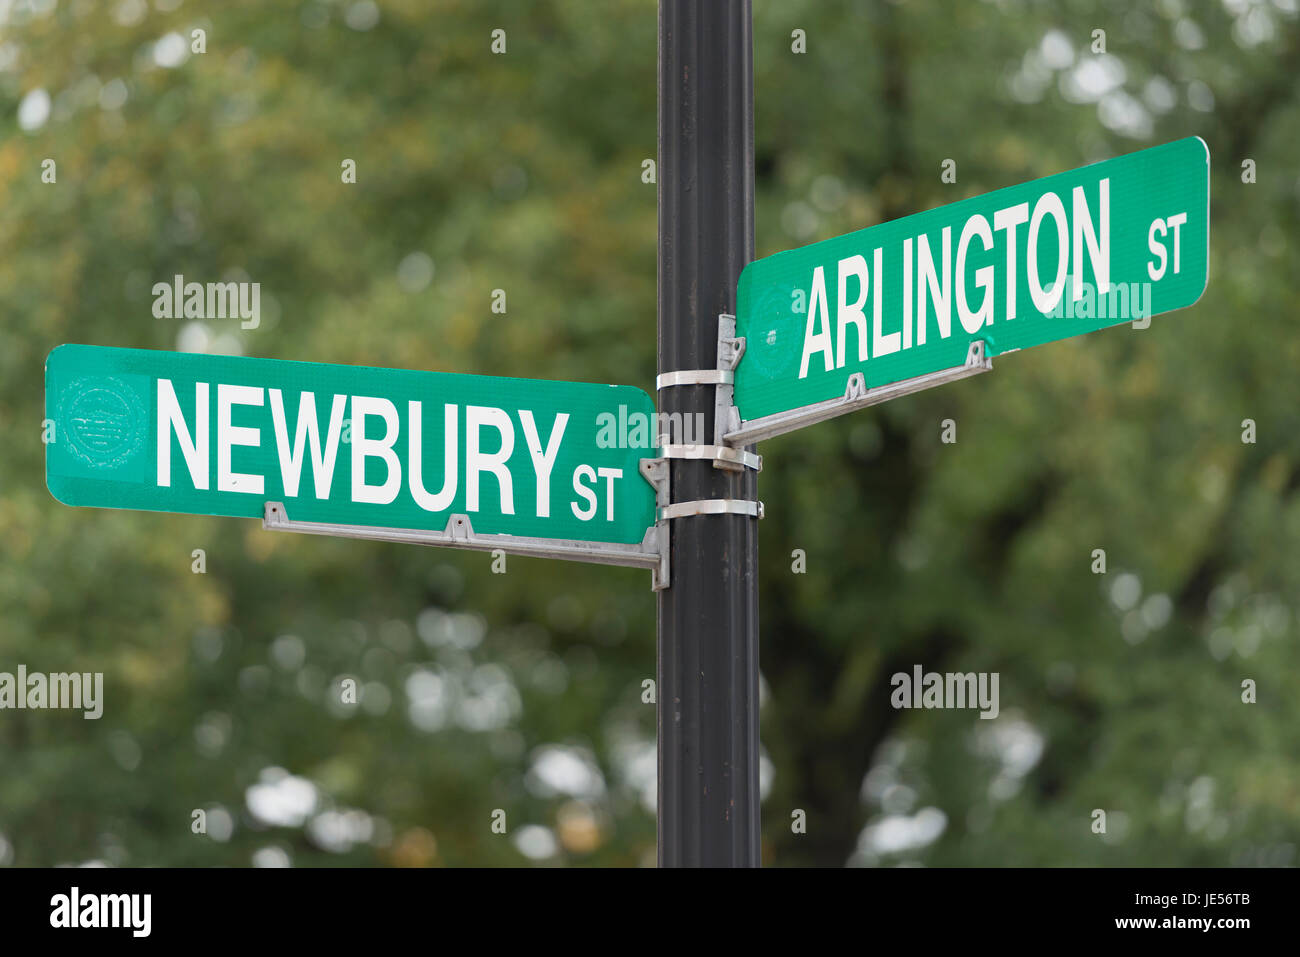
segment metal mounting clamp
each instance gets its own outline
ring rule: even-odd
[[[656,377],[656,390],[685,385],[711,385],[715,387],[715,413],[714,440],[712,445],[666,444],[660,447],[665,458],[711,460],[715,468],[741,472],[746,468],[761,470],[761,457],[751,452],[733,449],[723,438],[727,431],[739,425],[739,419],[733,404],[735,370],[745,350],[745,339],[735,337],[735,316],[721,313],[718,318],[717,369],[685,370],[662,373]]]
[[[765,510],[762,501],[722,499],[708,499],[676,503],[660,507],[657,512],[661,521],[700,515],[738,514],[763,519]]]
[[[659,450],[665,458],[676,459],[711,460],[716,467],[737,470],[749,468],[760,472],[762,468],[762,457],[755,453],[725,445],[668,444],[660,446]]]
[[[656,389],[661,390],[668,387],[686,385],[715,385],[733,383],[735,373],[729,370],[713,369],[715,370],[683,370],[659,374],[656,378]]]
[[[731,314],[719,314],[719,335],[717,351],[717,363],[719,369],[734,372],[744,354],[747,340],[743,337],[735,337],[736,323],[736,317]]]
[[[736,337],[736,316],[729,314],[720,314],[718,318],[717,364],[719,369],[732,373],[732,381],[719,385],[715,391],[715,414],[714,443],[718,445],[737,444],[727,442],[726,435],[741,425],[738,409],[734,406],[734,374],[745,352],[747,340],[743,337]]]
[[[657,591],[667,589],[671,581],[670,554],[670,529],[668,523],[656,513],[656,522],[647,533],[647,540],[653,535],[658,561],[652,568],[652,590]],[[646,458],[639,461],[639,469],[642,475],[654,488],[656,495],[656,510],[668,506],[671,497],[670,490],[670,477],[671,473],[667,458]]]

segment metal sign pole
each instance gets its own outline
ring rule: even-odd
[[[759,866],[757,529],[756,468],[745,463],[703,458],[671,458],[671,506],[659,513],[670,523],[672,585],[658,593],[658,858],[660,866]],[[717,379],[672,373],[718,369],[718,315],[734,313],[737,277],[753,256],[753,117],[751,8],[749,0],[661,0],[659,8],[658,153],[659,213],[658,344],[660,410],[688,422],[702,415],[707,436],[713,436]]]

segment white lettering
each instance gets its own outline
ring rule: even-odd
[[[991,264],[975,270],[975,287],[984,291],[978,312],[970,309],[966,293],[965,276],[966,257],[970,241],[975,235],[980,238],[986,252],[992,248],[992,233],[987,219],[982,215],[977,214],[968,219],[959,238],[956,263],[957,285],[957,303],[959,320],[966,333],[976,334],[985,323],[993,324],[993,278],[995,270]]]
[[[568,413],[557,413],[545,451],[543,452],[538,432],[532,412],[528,410],[520,410],[519,414],[536,477],[536,513],[539,518],[550,516],[550,476],[559,450],[562,437],[569,417]]]
[[[843,368],[846,361],[846,339],[847,327],[851,323],[857,327],[858,362],[865,362],[868,357],[866,322],[863,309],[868,293],[869,284],[867,262],[861,254],[838,260],[838,285],[837,332],[838,358],[835,368]],[[850,305],[847,295],[848,279],[856,276],[858,283],[858,298]],[[805,351],[805,365],[808,356]]]
[[[1006,282],[1006,301],[1007,307],[1006,318],[1010,320],[1016,318],[1017,300],[1017,257],[1016,228],[1027,221],[1029,217],[1029,207],[1028,202],[1004,209],[996,211],[994,215],[994,230],[1006,230],[1007,269]]]
[[[1092,265],[1097,293],[1106,294],[1110,290],[1109,271],[1109,178],[1104,178],[1099,182],[1100,206],[1100,238],[1094,229],[1082,186],[1076,186],[1073,191],[1073,299],[1077,300],[1082,296],[1083,278],[1082,274],[1083,244],[1086,236],[1088,253]]]
[[[157,393],[157,486],[171,487],[171,431],[175,432],[195,489],[206,490],[209,486],[208,470],[209,466],[209,390],[208,383],[198,382],[195,386],[195,433],[192,439],[187,427],[171,380],[159,378]]]
[[[287,498],[297,497],[300,483],[303,461],[310,448],[316,499],[327,499],[330,492],[346,404],[346,396],[337,394],[333,396],[325,446],[322,452],[314,393],[301,391],[293,447],[290,447],[282,393],[280,389],[268,389],[283,487]]]
[[[833,366],[833,347],[831,337],[823,267],[817,266],[814,271],[799,379],[807,377],[810,356],[821,351],[824,356],[824,371],[829,372]],[[820,314],[820,329],[814,334],[813,329]]]
[[[256,427],[236,427],[232,425],[232,409],[234,405],[259,407],[263,405],[263,388],[219,383],[217,389],[218,419],[217,423],[218,491],[239,492],[259,495],[264,494],[264,479],[262,475],[232,472],[232,447],[236,445],[250,447],[260,447],[260,429]]]
[[[351,446],[352,450],[352,500],[358,503],[389,504],[396,498],[401,485],[401,466],[393,447],[399,435],[400,425],[397,410],[392,402],[381,397],[351,396],[352,424]],[[367,458],[381,458],[387,467],[387,477],[379,486],[366,483],[365,468]],[[382,440],[366,436],[366,418],[379,416],[385,421],[385,435]]]
[[[466,509],[470,512],[479,512],[480,474],[488,470],[497,476],[501,492],[501,511],[508,515],[514,515],[512,479],[506,463],[513,452],[514,432],[510,418],[504,410],[495,407],[467,406],[467,453],[466,457],[467,485]],[[494,453],[481,452],[480,431],[485,425],[494,428],[501,434],[501,449]]]
[[[450,507],[457,491],[458,481],[458,422],[457,405],[448,403],[444,407],[444,475],[443,488],[435,495],[430,495],[424,487],[422,474],[423,468],[422,406],[419,401],[411,400],[408,405],[409,427],[409,446],[408,482],[413,498],[419,507],[430,512],[441,512]]]
[[[1055,193],[1049,191],[1043,194],[1037,201],[1030,221],[1028,235],[1027,268],[1031,298],[1036,309],[1043,313],[1051,313],[1065,292],[1064,279],[1068,264],[1069,240],[1065,209],[1060,199]],[[1058,258],[1056,276],[1050,284],[1050,292],[1043,288],[1038,267],[1038,235],[1043,219],[1048,214],[1056,220],[1058,240],[1057,246]]]

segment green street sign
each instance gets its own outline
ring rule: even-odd
[[[727,432],[729,442],[753,441],[875,401],[986,369],[990,357],[1193,305],[1206,287],[1209,227],[1209,152],[1201,138],[1192,137],[997,191],[754,261],[743,270],[738,283],[736,333],[747,341],[735,373],[734,399],[742,425]]]
[[[653,402],[646,393],[633,387],[520,379],[64,344],[51,351],[46,363],[47,485],[57,500],[72,505],[262,518],[270,528],[549,554],[534,541],[642,544],[656,520],[656,491],[640,470],[640,459],[653,455]],[[653,566],[655,557],[624,549],[634,560],[620,562],[618,550],[588,560]],[[577,545],[578,552],[597,553],[600,547]],[[511,549],[513,538],[534,548]]]

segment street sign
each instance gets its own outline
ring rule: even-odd
[[[510,549],[510,541],[642,544],[656,520],[656,491],[640,470],[641,458],[653,456],[654,406],[646,392],[630,387],[64,344],[51,351],[46,363],[47,485],[58,501],[73,505],[263,518],[268,527],[364,537]],[[617,552],[589,560],[652,566],[654,560],[620,562]],[[598,553],[601,546],[576,544],[576,549]]]
[[[734,399],[742,424],[726,433],[732,445],[755,441],[853,408],[989,368],[990,357],[1192,305],[1206,287],[1209,226],[1209,152],[1200,137],[1191,137],[955,203],[751,262],[739,276],[736,333],[747,341],[735,373]]]

